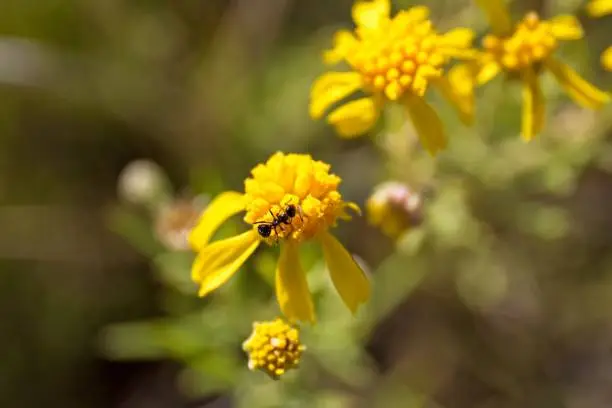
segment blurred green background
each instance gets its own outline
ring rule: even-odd
[[[451,140],[449,148],[434,160],[421,150],[412,129],[393,108],[371,136],[349,141],[338,139],[330,128],[307,117],[310,82],[325,69],[319,59],[336,29],[350,26],[350,0],[214,0],[140,1],[2,0],[0,19],[0,406],[13,408],[41,406],[143,408],[190,407],[551,407],[609,408],[612,400],[612,108],[595,113],[575,107],[548,76],[543,77],[549,118],[544,133],[529,145],[520,141],[520,89],[500,78],[478,92],[477,124],[471,129],[462,126],[448,105],[432,91],[428,96],[442,117]],[[276,382],[248,370],[241,346],[255,320],[269,320],[279,314],[270,281],[279,248],[261,249],[230,283],[206,299],[199,299],[188,275],[193,255],[184,249],[185,225],[215,193],[240,188],[251,167],[278,150],[308,153],[333,165],[332,170],[343,178],[342,193],[362,205],[376,184],[389,179],[404,181],[416,191],[427,190],[423,222],[394,243],[361,219],[339,225],[338,234],[347,247],[367,264],[374,282],[374,297],[353,320],[330,286],[317,248],[306,247],[302,257],[315,297],[319,323],[301,330],[307,349],[301,367]],[[612,86],[612,76],[599,67],[599,54],[612,40],[611,18],[586,19],[581,1],[515,1],[510,5],[516,17],[533,8],[548,16],[563,12],[577,13],[584,25],[587,39],[561,46],[560,55],[587,78],[608,91]],[[469,0],[426,1],[440,30],[462,25],[473,27],[481,37],[487,27],[482,15]],[[246,228],[238,216],[219,233],[219,237]],[[416,3],[395,0],[396,10]]]

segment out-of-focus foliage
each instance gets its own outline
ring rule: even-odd
[[[4,0],[0,10],[0,217],[3,227],[0,236],[0,311],[0,407],[31,407],[52,404],[64,407],[174,407],[199,398],[222,395],[237,407],[567,407],[608,408],[611,401],[612,219],[610,215],[612,158],[610,106],[597,113],[576,108],[547,75],[542,80],[548,115],[546,129],[529,145],[519,140],[520,97],[518,88],[498,78],[478,93],[475,127],[464,127],[448,105],[428,94],[445,125],[450,146],[434,160],[423,150],[401,111],[387,109],[383,124],[367,139],[340,141],[326,125],[308,118],[308,92],[314,78],[324,70],[319,57],[336,28],[350,25],[350,2],[271,0],[253,1],[105,1],[93,2]],[[239,189],[250,168],[276,150],[305,152],[330,163],[343,180],[343,197],[363,204],[375,185],[391,178],[424,192],[422,222],[392,242],[362,219],[339,227],[344,243],[367,265],[374,283],[372,301],[353,319],[330,285],[318,248],[307,246],[301,259],[316,301],[318,324],[301,328],[301,340],[307,347],[299,367],[274,382],[262,373],[249,371],[241,346],[255,320],[270,320],[279,314],[272,285],[278,247],[262,248],[229,284],[202,300],[188,274],[194,254],[177,250],[191,214],[222,190]],[[599,67],[599,54],[610,42],[610,17],[588,20],[581,1],[515,1],[510,4],[517,17],[534,8],[544,16],[575,12],[585,26],[586,40],[566,44],[559,50],[563,59],[603,90],[612,88],[612,78]],[[445,30],[462,24],[486,33],[485,17],[470,1],[428,1],[436,25]],[[158,164],[127,183],[121,171],[133,160],[145,157]],[[246,229],[238,216],[217,233],[221,238]],[[161,220],[178,201],[186,217]],[[396,0],[396,9],[416,3]]]

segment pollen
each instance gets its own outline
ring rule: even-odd
[[[299,330],[295,327],[290,326],[278,317],[276,320],[267,322],[254,322],[251,336],[243,343],[243,349],[247,354],[249,358],[248,365],[250,370],[260,370],[268,374],[271,378],[276,380],[290,369],[298,367],[301,356],[306,347],[300,343],[299,334]]]
[[[338,190],[341,178],[330,172],[330,165],[320,161],[316,161],[306,154],[286,154],[278,152],[269,158],[267,162],[258,165],[252,170],[251,175],[245,182],[246,215],[243,220],[252,225],[256,232],[261,225],[269,226],[270,234],[263,237],[270,245],[280,239],[293,240],[300,242],[310,238],[334,225],[337,219],[347,217],[346,208],[357,208],[354,204],[344,202]],[[295,210],[292,217],[289,209],[290,205]]]
[[[403,10],[374,32],[364,32],[355,46],[351,55],[347,56],[347,60],[354,70],[361,74],[366,88],[373,93],[383,93],[387,99],[394,101],[399,99],[407,92],[423,96],[430,81],[441,76],[443,66],[449,60],[441,50],[443,40],[434,29],[431,22],[421,14]]]
[[[537,13],[530,11],[518,24],[512,35],[508,37],[497,37],[493,35],[488,35],[483,38],[483,46],[486,52],[507,71],[517,71],[541,63],[554,52],[558,45],[557,39],[554,35],[550,22],[545,21],[540,19]]]

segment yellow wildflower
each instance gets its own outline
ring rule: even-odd
[[[587,5],[587,13],[593,17],[600,17],[606,15],[612,14],[612,0],[591,0]],[[612,46],[610,46],[602,53],[601,58],[602,65],[607,71],[612,71]]]
[[[288,370],[294,368],[298,367],[302,353],[307,348],[300,343],[299,334],[299,330],[295,327],[290,326],[278,317],[276,320],[268,322],[257,322],[253,323],[253,330],[251,335],[243,344],[243,349],[249,356],[248,366],[250,370],[254,370],[258,369],[266,373],[272,378],[276,380]]]
[[[204,296],[226,282],[240,267],[263,241],[269,244],[282,243],[280,257],[276,271],[276,295],[282,311],[288,318],[313,322],[315,318],[314,309],[304,273],[300,265],[298,247],[304,240],[315,239],[320,242],[333,284],[346,305],[354,314],[360,304],[369,299],[370,289],[369,282],[361,269],[341,243],[328,232],[329,228],[335,226],[337,219],[350,219],[346,209],[360,210],[355,204],[345,202],[338,190],[341,178],[329,172],[330,166],[305,154],[285,154],[278,152],[269,158],[267,162],[256,166],[244,183],[246,193],[230,192],[222,193],[211,202],[190,234],[190,244],[199,253],[192,267],[192,279],[200,285],[199,296]],[[245,210],[244,221],[252,226],[250,230],[234,237],[208,244],[211,235],[228,217]]]
[[[397,238],[404,232],[410,228],[419,224],[422,219],[422,199],[420,195],[412,191],[403,183],[390,181],[381,184],[375,188],[373,193],[367,201],[366,206],[366,210],[368,217],[368,221],[372,224],[379,227],[383,233],[392,238]]]
[[[476,84],[481,85],[487,82],[503,71],[510,79],[519,79],[523,84],[522,138],[528,142],[543,129],[545,118],[545,102],[537,77],[545,70],[550,71],[571,98],[577,103],[588,108],[597,109],[609,101],[609,95],[598,89],[582,78],[571,67],[552,56],[560,41],[581,39],[583,35],[582,29],[576,18],[570,15],[561,15],[548,20],[541,20],[536,12],[530,12],[513,28],[507,8],[502,0],[476,0],[487,15],[493,32],[483,38],[484,52],[479,60],[477,72],[475,76]]]
[[[453,89],[444,74],[444,69],[453,57],[463,58],[471,55],[469,50],[473,37],[472,31],[466,28],[457,28],[445,34],[438,34],[428,17],[429,9],[423,6],[414,7],[390,17],[390,0],[357,0],[353,7],[352,14],[356,26],[354,33],[344,30],[336,33],[333,48],[324,54],[325,63],[332,64],[344,61],[352,68],[350,72],[328,72],[319,77],[312,86],[310,98],[310,114],[313,119],[319,119],[335,105],[358,91],[363,91],[369,95],[337,106],[327,115],[327,120],[341,136],[349,138],[362,135],[375,125],[385,102],[399,102],[404,106],[423,144],[432,155],[447,145],[441,121],[436,113],[424,99],[429,84],[436,86],[442,93],[459,111],[463,120],[469,123],[470,115],[462,110],[463,105],[458,104]]]

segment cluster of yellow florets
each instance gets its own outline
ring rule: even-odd
[[[388,26],[376,31],[376,35],[364,35],[361,41],[357,43],[354,51],[347,59],[350,65],[363,76],[364,82],[371,92],[383,92],[386,97],[391,100],[397,100],[408,90],[420,96],[424,95],[429,81],[442,75],[442,66],[448,59],[438,50],[439,38],[431,23],[421,8],[416,12],[401,12],[387,22]]]
[[[285,222],[281,222],[272,229],[270,241],[283,238],[299,241],[310,238],[333,225],[338,217],[343,215],[346,207],[351,205],[344,202],[338,190],[341,178],[330,172],[330,165],[320,161],[313,160],[309,154],[284,154],[279,152],[271,156],[267,162],[258,165],[251,171],[251,177],[245,180],[245,201],[247,205],[244,220],[256,229],[261,222],[271,224],[293,204],[296,214]]]
[[[243,344],[243,348],[247,353],[249,357],[248,367],[252,370],[260,370],[264,372],[274,379],[277,379],[284,374],[287,370],[297,367],[300,361],[301,356],[306,347],[300,343],[298,329],[287,324],[279,318],[270,322],[255,322],[253,325],[253,331],[251,335]]]
[[[511,71],[519,70],[540,62],[547,58],[557,47],[558,43],[551,26],[550,22],[540,19],[537,13],[531,11],[518,24],[515,31],[511,36],[506,38],[500,37],[490,34],[484,37],[483,42],[483,46],[486,52],[493,56],[496,61],[506,69]]]

